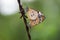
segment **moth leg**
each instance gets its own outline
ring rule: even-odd
[[[31,29],[31,27],[30,23],[27,23],[29,29]]]
[[[30,28],[31,30],[31,25],[28,23],[27,23],[29,31],[30,33],[31,31]]]

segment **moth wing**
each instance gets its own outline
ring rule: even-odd
[[[41,23],[42,22],[43,22],[45,18],[45,17],[39,10],[40,19],[39,17]]]
[[[32,20],[35,20],[38,16],[38,15],[37,11],[34,10],[29,8],[28,12],[27,13],[28,18]]]
[[[35,26],[35,25],[39,24],[39,18],[35,19],[37,20],[30,20],[30,24],[31,26]]]

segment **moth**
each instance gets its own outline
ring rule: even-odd
[[[31,8],[28,8],[27,12],[27,16],[29,20],[29,24],[30,26],[34,26],[44,21],[45,17],[40,11],[37,11]]]

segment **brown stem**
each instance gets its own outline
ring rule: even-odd
[[[24,25],[25,24],[28,37],[28,40],[31,40],[31,37],[29,32],[29,28],[27,24],[27,21],[25,17],[25,12],[21,4],[20,0],[17,0],[19,5],[19,9],[21,13],[22,17],[24,21]]]

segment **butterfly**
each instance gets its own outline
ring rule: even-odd
[[[37,11],[31,8],[28,8],[27,12],[27,16],[29,20],[29,24],[30,26],[34,26],[44,21],[45,17],[40,11]]]

